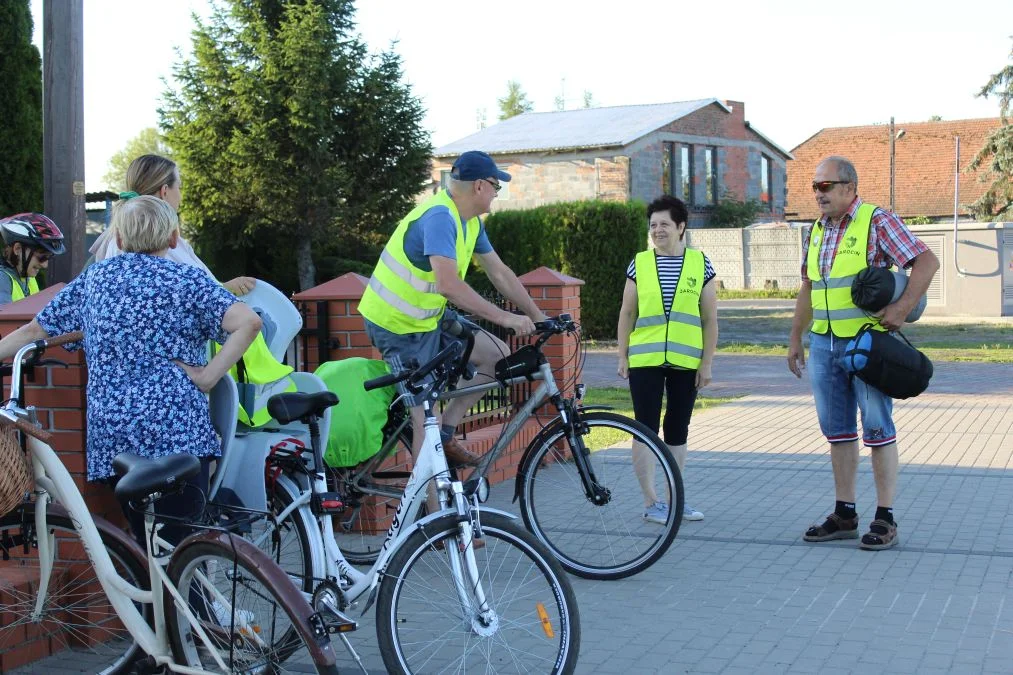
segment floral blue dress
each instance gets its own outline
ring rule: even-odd
[[[173,360],[206,366],[208,340],[225,341],[221,326],[226,311],[237,299],[201,270],[149,254],[126,253],[92,265],[57,294],[35,319],[50,336],[83,329],[88,374],[87,393],[87,479],[92,482],[113,476],[111,465],[116,454],[126,451],[149,458],[185,452],[200,457],[219,455],[220,443],[211,423],[207,398]]]

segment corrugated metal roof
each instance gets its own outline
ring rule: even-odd
[[[715,102],[728,110],[724,103],[714,98],[683,102],[607,107],[518,115],[436,149],[434,157],[455,156],[467,150],[480,149],[491,154],[502,154],[539,151],[624,146],[670,123]]]

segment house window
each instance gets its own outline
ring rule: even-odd
[[[674,144],[670,142],[662,142],[662,193],[666,195],[673,195],[675,185],[673,175]]]
[[[706,204],[712,205],[717,203],[717,186],[716,163],[716,148],[712,147],[708,147],[704,149],[704,175]]]
[[[440,175],[440,185],[441,189],[446,190],[449,186],[449,182],[451,175],[451,170],[441,170]]]
[[[769,157],[761,154],[760,189],[760,202],[765,205],[769,206],[772,200],[771,197],[772,193],[771,188],[771,161]]]
[[[682,200],[688,205],[692,205],[692,179],[693,175],[692,156],[691,146],[687,145],[680,145],[680,184],[677,193]]]

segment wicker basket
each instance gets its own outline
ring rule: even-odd
[[[0,515],[6,514],[14,509],[23,502],[26,492],[32,489],[33,481],[33,472],[31,463],[26,453],[20,445],[15,427],[6,425],[0,428],[0,492]]]

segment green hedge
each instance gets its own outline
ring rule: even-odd
[[[585,334],[596,339],[614,339],[625,280],[625,270],[635,255],[646,247],[647,235],[646,206],[640,202],[625,203],[593,201],[552,204],[532,209],[513,211],[498,211],[489,215],[485,222],[488,235],[499,256],[519,275],[543,265],[583,280],[585,284],[581,290],[581,320]],[[467,280],[481,290],[490,288],[484,274],[473,271]]]

